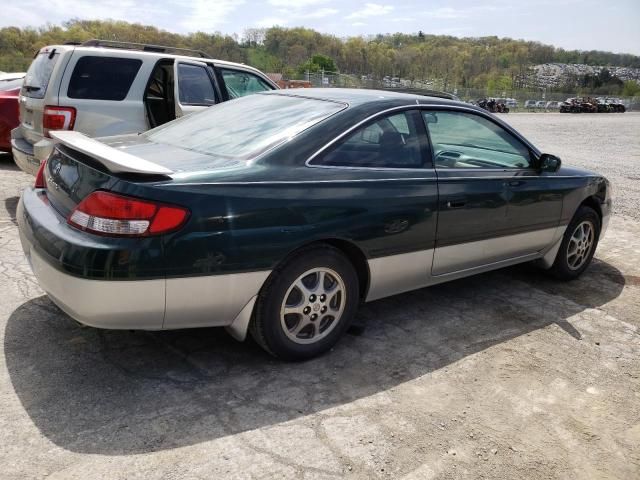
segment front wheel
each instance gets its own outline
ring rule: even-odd
[[[591,207],[581,206],[566,229],[561,245],[553,265],[550,270],[553,275],[562,280],[572,280],[579,277],[586,270],[592,259],[596,249],[600,233],[600,219],[597,213]]]
[[[359,303],[359,287],[357,273],[348,259],[338,250],[330,246],[316,246],[299,251],[273,271],[258,298],[255,316],[251,324],[251,335],[266,351],[279,358],[287,360],[303,360],[319,355],[334,346],[351,323]]]

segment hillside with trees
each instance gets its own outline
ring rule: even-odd
[[[266,72],[278,72],[292,78],[301,77],[306,71],[333,70],[356,76],[381,79],[387,76],[403,78],[411,81],[437,79],[442,89],[467,88],[498,90],[508,90],[525,87],[532,65],[558,63],[640,68],[640,56],[597,51],[570,51],[536,42],[495,37],[461,38],[423,33],[407,34],[399,33],[360,37],[341,38],[305,28],[287,28],[247,29],[241,38],[217,33],[211,34],[200,32],[184,35],[168,32],[154,27],[118,21],[69,20],[62,26],[48,25],[37,29],[9,27],[0,29],[0,71],[21,71],[27,68],[35,51],[43,46],[71,41],[80,42],[93,38],[165,45],[202,50],[212,57],[250,64]],[[612,83],[612,94],[621,94],[625,87],[625,83]],[[594,83],[592,78],[582,84]]]

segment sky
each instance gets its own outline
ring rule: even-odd
[[[420,31],[430,34],[443,34],[463,37],[491,35],[538,41],[567,49],[600,50],[640,55],[640,0],[489,0],[485,2],[466,0],[433,1],[429,0],[377,0],[361,2],[350,0],[37,0],[22,0],[3,5],[0,26],[40,26],[48,23],[59,24],[71,18],[92,19],[113,19],[145,24],[178,33],[201,31],[243,35],[245,28],[279,26],[290,27],[303,26],[342,37],[396,32],[413,33]]]

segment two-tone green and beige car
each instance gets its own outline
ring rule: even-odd
[[[100,328],[153,330],[222,326],[241,341],[249,331],[266,350],[283,359],[305,359],[331,348],[350,325],[360,303],[523,262],[535,261],[562,279],[576,278],[587,268],[608,222],[611,206],[609,181],[597,174],[560,165],[559,158],[543,153],[505,123],[475,106],[439,98],[363,90],[307,89],[261,93],[228,102],[142,134],[93,139],[76,132],[52,132],[58,144],[36,178],[36,185],[23,193],[17,213],[24,250],[40,283],[52,300],[77,321]]]

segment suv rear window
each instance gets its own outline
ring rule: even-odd
[[[103,100],[120,101],[126,97],[143,61],[138,59],[86,56],[79,59],[72,74],[67,93],[68,98]]]
[[[52,72],[60,55],[54,51],[43,51],[37,54],[30,66],[25,77],[23,89],[23,95],[33,98],[41,99],[44,98]]]

